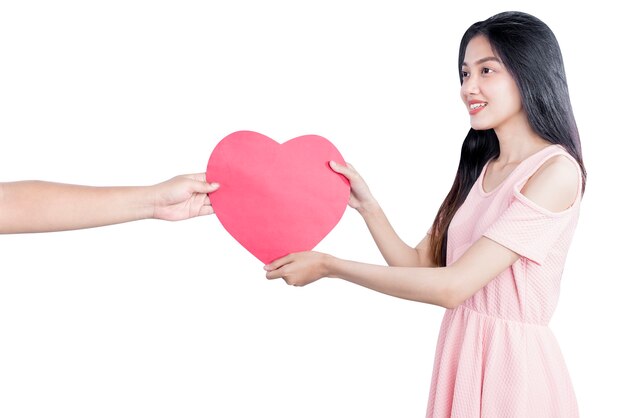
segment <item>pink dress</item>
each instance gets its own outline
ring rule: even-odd
[[[568,249],[578,220],[581,189],[573,206],[562,212],[553,213],[537,205],[521,194],[521,189],[532,174],[551,157],[564,155],[575,161],[561,146],[551,145],[526,159],[495,189],[487,193],[482,188],[485,167],[453,219],[448,233],[447,264],[452,264],[478,239],[484,236],[516,252],[522,257],[457,308],[445,311],[437,346],[427,413],[427,417],[506,418],[578,417],[577,403],[568,372],[557,342],[547,326],[558,301],[560,281]]]

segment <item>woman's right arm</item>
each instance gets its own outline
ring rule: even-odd
[[[363,217],[370,232],[378,248],[389,266],[410,267],[435,267],[436,265],[430,253],[430,241],[428,235],[414,248],[405,243],[396,233],[380,206],[371,193],[366,183],[356,170],[348,163],[345,167],[331,161],[331,168],[336,172],[343,175],[351,182],[351,192],[349,205],[360,213]]]

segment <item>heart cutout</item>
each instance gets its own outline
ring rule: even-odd
[[[208,161],[206,176],[207,181],[220,183],[220,188],[209,195],[216,215],[226,230],[246,249],[265,264],[290,253],[312,250],[338,223],[346,209],[350,192],[349,182],[345,177],[334,172],[329,166],[329,161],[345,164],[341,154],[331,142],[321,136],[313,135],[300,136],[281,144],[262,134],[250,131],[239,131],[226,136],[216,145]]]

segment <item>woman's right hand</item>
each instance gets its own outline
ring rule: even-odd
[[[347,163],[346,166],[341,165],[333,161],[328,165],[337,173],[341,174],[347,178],[350,182],[351,190],[349,201],[349,206],[357,210],[362,214],[378,207],[378,203],[370,192],[369,188],[363,179],[353,166]]]

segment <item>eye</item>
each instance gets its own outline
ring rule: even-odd
[[[469,72],[465,71],[461,71],[461,74],[462,78],[466,78],[469,77]]]
[[[482,75],[483,74],[489,74],[495,72],[491,69],[486,67],[481,70]]]

